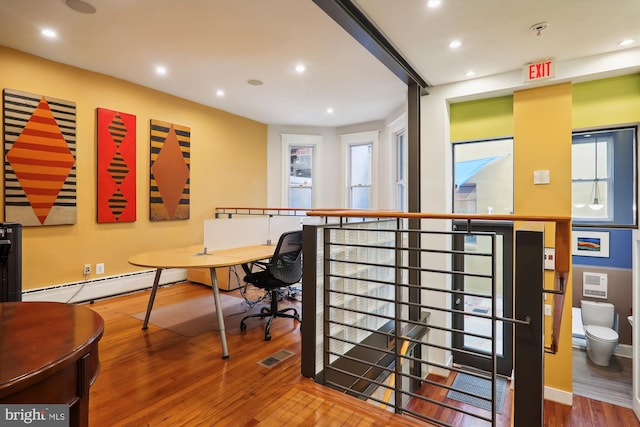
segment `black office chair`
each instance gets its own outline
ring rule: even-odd
[[[269,292],[271,300],[270,307],[263,307],[259,313],[249,315],[243,318],[240,324],[241,331],[246,331],[245,321],[249,318],[269,318],[266,325],[264,341],[271,340],[270,327],[274,317],[286,317],[301,321],[299,314],[295,308],[289,307],[278,311],[278,289],[290,286],[300,281],[302,274],[302,231],[284,232],[280,237],[273,255],[268,263],[259,262],[241,265],[246,275],[244,281]],[[257,267],[259,271],[253,271],[253,267]],[[294,314],[287,314],[290,310]]]

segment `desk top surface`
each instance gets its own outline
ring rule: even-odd
[[[275,245],[257,245],[208,251],[205,255],[203,252],[204,249],[202,245],[188,246],[190,247],[173,248],[142,253],[131,256],[128,261],[130,264],[143,267],[160,268],[173,268],[226,267],[265,259],[271,257],[275,249]]]
[[[101,316],[92,310],[79,305],[50,302],[0,302],[0,396],[8,389],[19,383],[27,382],[80,358],[90,346],[97,342],[103,335],[104,322]]]

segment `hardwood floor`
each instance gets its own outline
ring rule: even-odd
[[[623,357],[613,356],[610,365],[606,367],[599,366],[592,363],[588,358],[584,349],[573,348],[572,352],[573,366],[573,389],[574,395],[578,395],[597,400],[600,400],[620,406],[631,408],[633,400],[632,397],[632,359]]]
[[[141,321],[132,316],[146,309],[149,291],[97,301],[89,306],[105,319],[105,332],[100,344],[101,370],[97,380],[90,390],[90,424],[95,427],[112,426],[232,426],[246,427],[335,425],[352,426],[423,426],[427,424],[407,416],[400,416],[320,385],[300,375],[300,331],[291,319],[274,319],[270,342],[263,342],[264,329],[260,326],[250,329],[243,334],[227,334],[230,358],[222,361],[218,332],[208,332],[192,337],[186,337],[150,324],[148,331],[141,331]],[[545,426],[640,426],[630,409],[574,396],[573,408],[545,401]],[[161,288],[158,292],[155,307],[211,294],[211,288],[187,283]],[[271,368],[266,368],[256,363],[282,349],[294,352],[294,356]],[[505,411],[500,425],[509,425],[511,393],[506,396]],[[468,426],[464,419],[452,419],[452,425]]]
[[[486,426],[491,424],[481,419],[431,403],[414,400],[407,408],[411,410],[439,420],[450,425],[459,426]],[[447,397],[448,389],[429,384],[422,387],[417,393],[423,396],[472,413],[487,418],[491,417],[491,412],[458,401]],[[506,427],[511,425],[512,392],[507,386],[507,392],[505,396],[502,414],[497,414],[496,421],[496,426],[501,427]],[[436,383],[451,386],[455,377],[452,373],[448,378],[429,374],[428,379]]]

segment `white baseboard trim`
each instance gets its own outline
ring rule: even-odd
[[[568,392],[561,390],[545,386],[544,389],[544,399],[562,404],[568,406],[572,406],[573,402],[573,393]]]
[[[619,344],[615,352],[615,355],[618,356],[628,358],[632,358],[633,356],[633,348],[631,345],[623,344]]]
[[[85,302],[150,288],[152,287],[156,269],[137,272],[91,280],[64,284],[43,288],[24,291],[22,295],[22,301],[40,301],[74,303]],[[186,269],[167,269],[162,272],[160,279],[160,285],[186,281]]]
[[[443,368],[430,365],[429,368],[429,374],[431,374],[446,378],[450,375],[450,370]],[[449,353],[446,357],[446,362],[445,360],[444,366],[450,367],[453,366],[453,355]]]

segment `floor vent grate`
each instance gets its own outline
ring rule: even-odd
[[[258,362],[258,364],[268,368],[272,368],[283,361],[294,355],[294,353],[286,350],[281,350]]]

